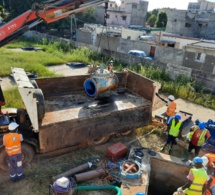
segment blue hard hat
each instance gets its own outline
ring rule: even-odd
[[[193,163],[198,164],[202,164],[203,162],[202,158],[198,157],[196,157],[193,159]]]
[[[174,118],[180,120],[181,120],[181,116],[178,114],[176,114]]]
[[[206,125],[204,122],[200,122],[198,126],[200,130],[201,130],[205,129]]]

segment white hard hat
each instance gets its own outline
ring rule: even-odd
[[[15,130],[19,125],[15,122],[11,122],[8,127],[8,130],[11,131]]]
[[[169,95],[168,98],[169,99],[173,101],[174,99],[175,101],[175,97],[173,95]]]
[[[207,165],[209,161],[207,157],[205,156],[203,156],[202,158],[201,156],[203,163],[202,162],[203,166],[207,166]]]

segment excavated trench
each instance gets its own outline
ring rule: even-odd
[[[172,195],[177,189],[179,187],[183,185],[187,182],[187,180],[186,176],[188,175],[189,171],[189,167],[182,164],[176,164],[176,163],[172,161],[162,160],[164,159],[151,158],[151,168],[149,185],[148,190],[148,195]]]

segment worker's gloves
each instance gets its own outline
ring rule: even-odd
[[[182,186],[181,188],[180,186],[177,190],[177,192],[183,192]]]
[[[179,139],[177,138],[175,140],[177,143]]]
[[[187,141],[191,141],[191,140],[187,135],[186,138]]]

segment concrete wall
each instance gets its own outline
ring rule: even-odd
[[[130,40],[138,40],[139,36],[147,35],[146,34],[146,32],[145,31],[131,30],[133,29],[123,28],[122,27],[121,38],[125,39],[129,39],[127,38],[130,37]]]
[[[98,24],[102,24],[103,26],[104,22],[104,18],[105,10],[104,6],[97,6],[96,9],[96,23]]]
[[[173,194],[177,189],[179,187],[183,185],[187,182],[187,180],[186,176],[188,175],[189,171],[189,167],[184,165],[178,164],[177,165],[174,161],[164,160],[156,158],[151,158],[151,166],[150,179],[149,190],[149,194],[158,194],[162,195],[167,194]]]
[[[192,38],[184,37],[169,35],[164,32],[163,32],[161,36],[161,40],[164,40],[173,41],[177,43],[179,43],[179,49],[183,49],[186,45],[193,43],[199,42],[200,40],[201,39],[196,39]]]
[[[206,55],[205,58],[205,62],[203,62],[195,61],[196,52],[195,54],[195,52],[185,51],[183,62],[183,66],[188,68],[192,69],[191,76],[191,77],[196,79],[197,81],[210,90],[214,93],[215,93],[215,56],[211,55]],[[198,52],[202,53],[201,52],[201,51]]]
[[[139,1],[139,6],[138,4],[137,8],[133,8],[135,7],[132,5],[131,16],[131,20],[130,25],[140,25],[145,26],[146,21],[146,17],[148,6],[148,1]]]
[[[188,12],[184,10],[168,10],[167,14],[168,20],[166,28],[166,32],[171,33],[177,34],[183,36],[200,38],[207,39],[215,39],[215,12],[211,13],[207,13],[203,12],[197,14],[193,14]]]
[[[82,42],[88,44],[93,44],[92,35],[92,33],[90,32],[84,31],[77,29],[77,40],[78,42]]]
[[[206,55],[205,63],[194,62],[195,56],[195,52],[179,50],[179,49],[164,47],[160,46],[156,46],[155,55],[155,60],[147,60],[133,56],[127,55],[127,52],[132,49],[137,49],[142,50],[149,54],[151,45],[141,42],[127,40],[115,37],[107,37],[106,35],[102,35],[101,43],[99,43],[101,34],[97,36],[96,44],[94,45],[78,41],[74,41],[67,39],[56,37],[50,35],[42,34],[34,31],[30,31],[24,35],[40,39],[45,38],[54,41],[59,41],[62,43],[68,44],[69,43],[77,47],[87,47],[94,51],[98,52],[102,52],[102,51],[113,58],[130,65],[140,63],[143,65],[151,64],[157,67],[160,67],[168,72],[170,72],[173,78],[176,78],[180,74],[196,79],[196,81],[204,85],[208,89],[215,93],[215,68],[214,63],[215,59],[215,55]]]

